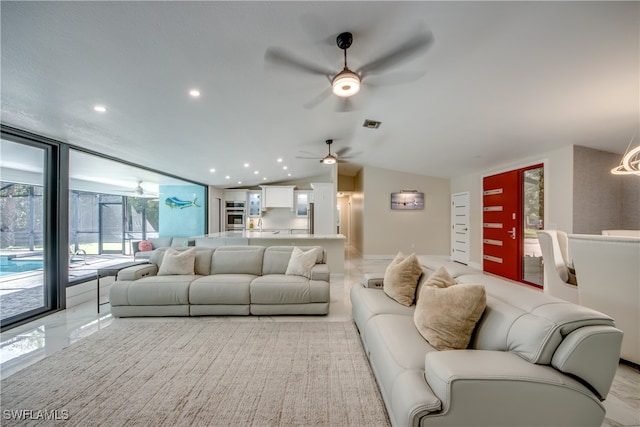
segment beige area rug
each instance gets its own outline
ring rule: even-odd
[[[3,380],[1,391],[2,425],[132,426],[389,426],[389,421],[353,322],[299,322],[221,321],[214,318],[168,318],[161,319],[116,319],[112,325]],[[58,416],[58,421],[7,421],[9,411],[21,411],[29,418]]]

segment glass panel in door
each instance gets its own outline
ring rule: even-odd
[[[7,319],[22,317],[27,313],[41,311],[49,307],[45,278],[46,248],[44,242],[45,211],[44,188],[44,175],[46,156],[44,149],[29,145],[4,140],[0,141],[1,154],[0,169],[0,317],[4,324]]]
[[[99,206],[99,224],[100,228],[99,239],[99,253],[104,254],[124,254],[124,210],[121,196],[115,196],[101,195]]]
[[[536,232],[543,229],[544,209],[544,175],[542,166],[538,165],[530,169],[523,170],[522,175],[522,210],[523,214],[522,253],[522,280],[539,286],[543,286],[543,274],[542,255]]]

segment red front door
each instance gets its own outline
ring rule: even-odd
[[[520,171],[516,170],[483,178],[483,267],[484,271],[502,276],[516,281],[520,281],[520,250],[519,246],[521,229],[519,225],[519,207]]]

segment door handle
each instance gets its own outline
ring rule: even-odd
[[[516,229],[515,227],[511,227],[513,228],[507,232],[511,235],[511,238],[515,240],[516,238]]]

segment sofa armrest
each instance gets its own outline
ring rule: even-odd
[[[536,425],[599,425],[604,417],[604,409],[593,392],[580,382],[570,376],[566,375],[547,365],[533,364],[510,352],[479,350],[430,351],[425,357],[425,379],[435,394],[442,402],[442,415],[446,415],[454,424],[458,423],[462,424],[475,419],[479,425],[498,425],[521,424],[527,420]],[[566,410],[566,401],[572,401],[572,406],[581,410],[575,412]]]
[[[328,264],[315,264],[311,270],[310,279],[312,280],[330,282],[330,272]]]
[[[373,288],[382,289],[383,287],[383,283],[384,277],[379,274],[373,274],[369,273],[364,275],[364,287],[367,288]]]
[[[116,278],[117,281],[131,281],[139,279],[146,276],[155,276],[158,271],[158,266],[155,264],[142,264],[125,268],[119,271]]]

